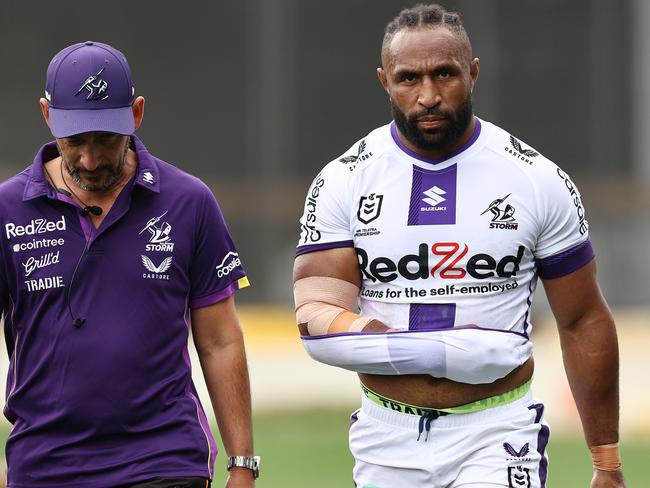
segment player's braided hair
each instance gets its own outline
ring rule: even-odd
[[[382,45],[382,51],[388,47],[394,36],[398,32],[405,29],[415,29],[423,27],[436,27],[438,26],[447,28],[457,35],[458,35],[462,42],[466,44],[471,53],[471,45],[459,13],[447,11],[441,6],[437,4],[423,5],[425,4],[419,4],[414,7],[402,10],[393,20],[388,23],[385,29]]]

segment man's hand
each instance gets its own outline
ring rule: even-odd
[[[625,488],[626,486],[623,477],[622,471],[608,471],[594,470],[594,475],[591,482],[590,488]]]
[[[252,488],[255,486],[255,482],[253,474],[251,470],[245,468],[241,468],[233,467],[230,471],[224,488]]]

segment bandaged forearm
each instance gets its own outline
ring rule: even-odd
[[[489,383],[505,376],[515,368],[525,362],[532,354],[532,344],[525,336],[512,332],[472,327],[429,331],[402,331],[390,333],[357,333],[339,334],[316,337],[302,336],[303,346],[314,360],[330,365],[362,373],[384,375],[427,374],[433,376],[470,384]]]
[[[341,279],[317,276],[300,279],[294,283],[294,296],[296,308],[296,317],[297,323],[306,325],[309,335],[316,336],[337,332],[360,332],[372,319],[352,312],[356,307],[359,292],[359,288],[353,284]]]

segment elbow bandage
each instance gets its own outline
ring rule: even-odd
[[[424,374],[470,384],[490,383],[505,376],[514,369],[524,363],[532,354],[532,343],[523,335],[511,332],[473,327],[427,331],[402,331],[390,333],[352,333],[313,337],[302,337],[303,345],[311,357],[319,362],[362,373],[383,375]]]
[[[353,332],[360,332],[372,319],[352,312],[356,307],[359,292],[359,288],[353,284],[341,279],[326,277],[308,277],[296,281],[294,285],[294,294],[297,324],[306,324],[310,335],[317,336],[330,333],[332,326],[336,327],[336,332],[348,331]]]

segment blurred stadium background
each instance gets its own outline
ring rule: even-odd
[[[145,120],[139,135],[155,155],[203,178],[215,190],[254,286],[237,295],[248,346],[256,416],[258,452],[265,458],[259,487],[350,486],[350,461],[345,438],[347,415],[358,402],[359,390],[353,375],[310,362],[299,344],[291,310],[291,269],[304,193],[319,169],[371,129],[390,120],[389,106],[375,76],[383,27],[401,8],[412,6],[416,1],[362,0],[330,1],[268,0],[159,2],[150,0],[93,3],[65,0],[46,2],[0,1],[0,179],[4,180],[29,164],[39,146],[51,138],[41,118],[37,102],[42,93],[47,62],[64,45],[89,39],[111,43],[128,55],[138,92],[147,99]],[[625,463],[630,487],[650,486],[650,390],[647,373],[650,344],[650,127],[650,3],[645,0],[449,0],[440,3],[461,11],[482,70],[473,98],[477,115],[500,125],[562,166],[581,188],[597,253],[601,286],[618,319],[621,353],[621,422]],[[534,308],[537,369],[534,390],[547,405],[547,417],[553,428],[550,487],[585,487],[591,474],[577,416],[566,382],[553,321],[541,291]],[[217,474],[222,473],[223,457],[217,461]]]

